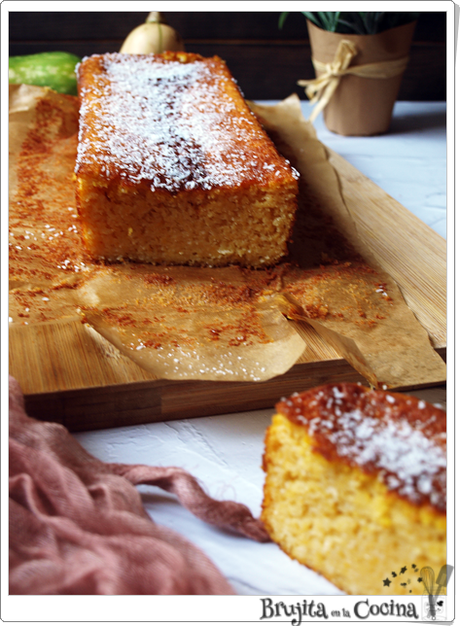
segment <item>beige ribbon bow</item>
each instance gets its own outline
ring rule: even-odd
[[[346,75],[353,75],[368,78],[390,78],[403,73],[410,57],[405,57],[391,61],[385,61],[352,67],[348,66],[358,52],[356,45],[350,40],[343,39],[339,43],[335,56],[331,64],[312,59],[315,70],[320,74],[317,78],[310,80],[298,80],[298,85],[306,88],[305,93],[312,103],[318,103],[310,116],[309,120],[313,122],[321,111],[325,108],[339,84],[342,77]]]

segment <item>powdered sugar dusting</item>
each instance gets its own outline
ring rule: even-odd
[[[270,162],[262,161],[259,156],[261,144],[267,141],[265,135],[256,119],[249,110],[239,111],[232,96],[235,92],[234,80],[225,72],[225,64],[215,59],[193,58],[178,54],[167,61],[155,55],[125,55],[115,53],[102,56],[102,71],[95,72],[87,88],[83,85],[80,91],[81,103],[79,144],[76,171],[84,164],[96,169],[107,180],[117,176],[129,182],[149,181],[152,189],[164,189],[175,192],[195,188],[206,189],[239,185],[251,180],[264,182],[288,173],[292,178],[292,170],[286,160],[280,157],[273,148],[274,159]]]
[[[330,441],[337,446],[337,455],[352,457],[357,464],[365,466],[371,463],[381,470],[382,477],[390,473],[392,489],[416,501],[417,491],[430,495],[432,504],[438,504],[439,493],[432,490],[432,478],[441,470],[446,469],[446,457],[444,451],[421,432],[414,429],[405,420],[397,424],[386,417],[380,419],[365,417],[352,412],[340,415],[335,422],[338,430],[329,434]],[[321,428],[330,428],[329,424],[322,422]]]
[[[414,398],[407,399],[402,395],[366,390],[357,386],[344,384],[339,386],[330,386],[327,391],[307,392],[302,396],[302,420],[319,451],[323,453],[345,459],[367,471],[377,473],[389,489],[417,504],[427,501],[437,509],[445,510],[446,480],[445,414],[438,409]],[[294,401],[296,408],[300,406],[299,402]],[[295,414],[289,416],[297,421]]]

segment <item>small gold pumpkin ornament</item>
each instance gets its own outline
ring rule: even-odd
[[[185,50],[184,44],[182,38],[172,27],[168,25],[163,15],[159,12],[150,12],[144,23],[132,30],[126,38],[120,50],[121,53],[136,54],[145,54],[154,53],[158,54],[167,51],[181,51]]]

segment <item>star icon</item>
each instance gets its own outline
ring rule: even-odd
[[[417,582],[422,582],[423,579],[420,577],[417,579]]]
[[[387,577],[384,581],[383,579],[383,586],[385,586],[389,587],[391,583],[391,582]]]
[[[404,574],[407,570],[407,567],[405,566],[401,568],[400,574]]]
[[[393,577],[396,577],[397,576],[396,572],[393,571],[392,574]]]

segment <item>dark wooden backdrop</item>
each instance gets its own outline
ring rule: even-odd
[[[298,79],[307,79],[314,76],[310,58],[310,48],[305,20],[301,13],[290,13],[282,30],[278,28],[279,12],[172,12],[164,13],[169,23],[182,35],[187,50],[209,56],[216,54],[225,60],[247,98],[252,99],[282,99],[294,92],[305,99],[303,91],[295,84]],[[9,51],[12,56],[51,50],[65,50],[81,56],[117,51],[130,30],[145,20],[147,13],[131,12],[9,12]],[[398,99],[415,101],[444,100],[446,89],[446,12],[423,12],[418,20],[411,52],[411,59],[402,81]]]

